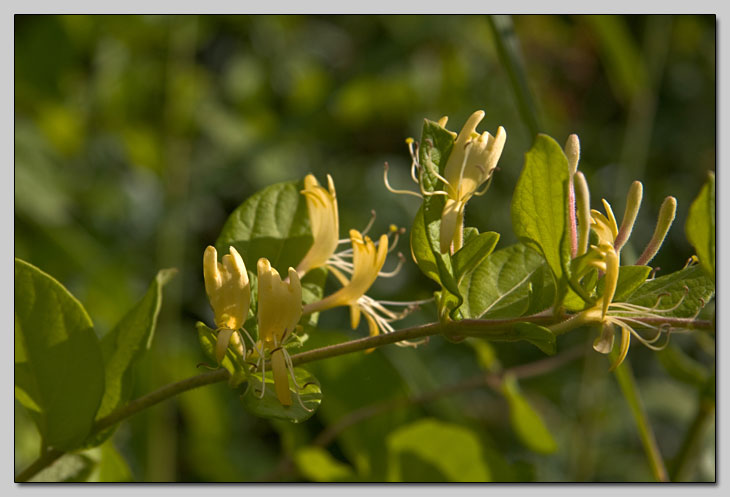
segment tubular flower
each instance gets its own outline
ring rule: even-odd
[[[230,341],[233,340],[239,353],[243,354],[243,347],[239,336],[233,332],[242,328],[249,310],[250,300],[250,286],[247,272],[243,261],[240,255],[233,246],[228,247],[230,254],[223,255],[222,262],[218,262],[217,251],[213,246],[208,246],[204,253],[204,274],[205,288],[213,311],[216,326],[219,331],[216,349],[216,354],[218,361],[222,359]]]
[[[292,403],[288,379],[288,365],[286,350],[281,346],[294,330],[302,314],[302,297],[301,286],[298,273],[293,268],[289,268],[289,282],[282,281],[280,276],[276,269],[272,268],[268,259],[262,258],[257,262],[258,280],[258,313],[259,335],[265,349],[271,353],[271,362],[277,399],[285,406],[290,406]]]
[[[304,182],[305,188],[300,192],[305,196],[314,240],[312,246],[297,267],[297,271],[301,277],[309,270],[325,265],[335,252],[339,238],[339,226],[337,202],[335,188],[331,176],[327,174],[328,189],[323,188],[317,181],[314,175],[310,174],[305,177]]]
[[[440,248],[442,253],[446,253],[449,249],[458,227],[463,220],[463,214],[466,203],[472,196],[483,194],[487,189],[477,192],[478,188],[486,181],[490,179],[500,157],[506,140],[506,133],[503,127],[499,127],[494,137],[488,131],[481,134],[476,132],[476,127],[486,114],[481,110],[473,113],[469,118],[457,136],[447,162],[444,172],[444,181],[448,195],[442,215],[440,239]],[[444,126],[447,121],[442,120]]]
[[[662,333],[662,326],[648,326],[642,318],[659,318],[677,308],[682,301],[669,308],[659,309],[660,297],[655,306],[650,308],[622,302],[613,302],[618,283],[620,263],[620,252],[631,234],[641,202],[642,194],[642,184],[636,180],[632,185],[627,196],[626,208],[620,228],[609,203],[602,198],[605,214],[595,210],[590,210],[590,227],[598,237],[598,245],[591,245],[585,254],[572,261],[573,282],[579,282],[593,267],[604,274],[604,293],[594,306],[576,315],[577,323],[592,323],[601,325],[601,332],[594,342],[593,347],[599,353],[608,354],[613,350],[615,330],[617,326],[621,329],[621,341],[619,354],[610,369],[614,369],[620,365],[626,357],[632,336],[653,350],[659,350],[665,347],[668,341],[661,345],[655,345]],[[677,201],[672,197],[668,197],[663,204],[655,234],[644,253],[651,252],[651,256],[646,258],[642,255],[637,263],[642,265],[655,254],[664,238],[674,217]],[[657,332],[650,338],[645,338],[635,330],[635,327],[649,327]],[[587,203],[587,187],[585,191],[582,202]]]
[[[446,130],[456,138],[444,169],[444,176],[440,175],[432,163],[419,164],[417,145],[412,138],[406,139],[412,160],[411,169],[411,178],[419,185],[420,193],[407,190],[395,189],[390,185],[388,178],[388,163],[385,164],[384,181],[386,188],[393,193],[424,197],[434,195],[442,195],[447,197],[442,213],[440,236],[440,251],[444,253],[448,252],[453,242],[455,251],[462,247],[461,225],[466,204],[472,196],[479,196],[485,193],[489,185],[477,192],[482,184],[490,179],[502,152],[506,139],[506,131],[500,125],[495,136],[487,132],[480,134],[476,132],[476,127],[486,114],[480,110],[471,115],[459,134]],[[427,191],[423,183],[424,166],[444,184],[444,190]],[[437,123],[445,128],[449,118],[444,116]]]
[[[320,301],[305,306],[304,313],[319,312],[339,306],[348,305],[352,308],[357,305],[358,301],[375,281],[383,266],[388,252],[388,238],[386,234],[381,235],[377,245],[368,237],[353,229],[349,231],[353,250],[352,275],[350,281],[337,269],[329,267],[345,286]],[[352,320],[359,322],[358,316]]]

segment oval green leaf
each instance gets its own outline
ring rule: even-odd
[[[16,398],[28,409],[39,430],[44,446],[67,450],[77,447],[90,432],[104,389],[104,367],[99,341],[94,332],[92,322],[81,303],[55,279],[29,263],[15,259],[15,376]]]

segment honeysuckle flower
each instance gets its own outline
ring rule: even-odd
[[[278,271],[272,267],[268,259],[262,258],[257,262],[258,284],[258,313],[259,337],[265,348],[271,355],[271,364],[277,398],[285,406],[290,406],[292,402],[288,379],[288,372],[289,368],[286,351],[283,347],[285,340],[293,333],[302,314],[302,294],[299,276],[295,268],[289,268],[288,275],[288,281],[282,281]]]
[[[239,336],[233,332],[242,328],[249,310],[250,300],[250,286],[247,272],[243,261],[240,255],[233,246],[229,247],[229,254],[224,255],[219,263],[216,248],[208,245],[204,253],[204,275],[205,287],[214,315],[215,324],[218,330],[218,338],[216,346],[216,356],[219,362],[223,357],[231,339],[241,355],[243,355],[243,346]]]
[[[480,110],[473,113],[458,134],[448,131],[456,138],[442,177],[431,164],[429,171],[444,183],[444,190],[427,191],[423,184],[422,177],[424,168],[430,164],[421,165],[418,158],[418,153],[413,139],[406,140],[412,158],[411,177],[420,186],[420,193],[392,188],[388,179],[388,163],[385,164],[384,181],[386,188],[393,193],[412,195],[422,197],[433,195],[442,195],[446,197],[445,205],[442,212],[440,235],[440,249],[442,253],[449,252],[453,242],[454,250],[458,250],[462,245],[461,230],[465,206],[472,196],[479,196],[485,193],[489,185],[478,191],[481,186],[490,179],[501,155],[506,139],[506,131],[500,126],[494,136],[487,132],[477,133],[476,127],[486,114]],[[448,121],[448,117],[444,116],[438,122],[444,129]]]
[[[356,230],[350,230],[351,252],[352,262],[345,262],[343,255],[328,267],[343,286],[332,294],[319,301],[306,305],[303,310],[304,314],[323,311],[340,306],[349,306],[352,330],[359,326],[362,312],[367,320],[370,336],[376,335],[381,332],[393,332],[391,323],[403,318],[414,309],[419,302],[380,302],[364,294],[379,276],[388,277],[396,275],[404,261],[403,256],[397,268],[387,273],[382,271],[389,249],[388,235],[382,234],[377,243]],[[391,311],[385,305],[406,306],[402,312]],[[391,226],[391,233],[398,233],[397,228]]]
[[[632,232],[642,198],[642,184],[635,180],[628,193],[625,212],[620,227],[617,222],[610,204],[602,198],[605,214],[592,209],[587,216],[588,190],[582,173],[575,173],[577,206],[581,222],[578,252],[579,256],[572,261],[572,279],[578,283],[593,268],[604,274],[604,292],[593,306],[578,314],[568,322],[555,326],[554,331],[566,325],[597,324],[602,330],[592,345],[597,352],[607,354],[613,350],[616,326],[621,329],[621,340],[619,353],[610,370],[619,366],[626,357],[632,336],[652,350],[659,350],[666,346],[668,340],[660,346],[655,344],[662,335],[662,326],[647,326],[646,317],[659,319],[679,306],[681,302],[669,308],[659,308],[660,299],[652,308],[621,302],[613,302],[618,282],[621,250]],[[655,233],[637,264],[645,264],[656,254],[672,222],[676,208],[676,200],[672,197],[667,197],[662,205]],[[598,243],[586,249],[588,235],[587,222],[597,236]],[[636,331],[635,327],[650,328],[656,331],[654,337],[646,338]]]
[[[304,313],[310,313],[322,311],[339,306],[349,305],[352,309],[357,307],[357,302],[365,293],[375,281],[382,269],[388,253],[388,236],[383,234],[376,245],[368,236],[364,237],[359,231],[352,229],[349,234],[352,245],[352,277],[348,280],[337,268],[330,268],[344,286],[332,294],[319,301],[315,302],[304,307]],[[359,317],[352,317],[353,322],[359,322]],[[359,316],[358,311],[352,311],[354,316]]]
[[[499,127],[494,137],[488,132],[476,133],[476,127],[485,115],[484,111],[478,110],[471,115],[457,136],[445,167],[443,178],[448,195],[441,219],[440,247],[441,253],[446,253],[451,245],[459,225],[463,220],[463,214],[466,203],[473,195],[482,195],[487,190],[477,191],[483,183],[490,179],[500,157],[506,140],[506,133],[503,127]],[[442,127],[447,123],[444,119]]]
[[[327,174],[328,189],[322,188],[312,173],[305,177],[304,182],[305,188],[300,192],[305,196],[313,235],[313,244],[298,266],[297,271],[301,277],[309,270],[325,265],[335,252],[339,239],[339,227],[337,201],[334,183],[331,176]]]

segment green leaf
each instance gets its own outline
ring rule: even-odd
[[[132,477],[130,469],[126,462],[110,441],[99,446],[77,453],[66,453],[52,464],[35,475],[29,482],[103,482],[110,483],[131,481]]]
[[[557,445],[550,432],[539,414],[529,403],[522,394],[516,380],[513,376],[509,375],[504,378],[503,385],[503,393],[509,404],[510,410],[510,420],[513,428],[526,447],[536,452],[546,454],[555,452],[557,449]]]
[[[306,446],[297,450],[294,456],[294,460],[298,470],[307,480],[315,482],[345,482],[354,480],[355,476],[354,469],[350,466],[339,461],[332,457],[329,452],[320,447],[310,446]]]
[[[229,342],[229,346],[220,364],[225,369],[230,373],[229,386],[236,387],[246,379],[247,375],[245,370],[241,362],[241,358]],[[196,326],[199,342],[206,355],[212,362],[212,364],[217,364],[216,351],[217,333],[202,322],[197,322]]]
[[[715,236],[716,231],[715,224],[715,176],[711,171],[707,181],[696,198],[691,205],[685,226],[685,231],[688,239],[694,247],[701,266],[711,278],[715,281]]]
[[[624,301],[645,282],[652,268],[648,266],[620,266],[616,290],[612,301],[616,302],[620,302]],[[605,277],[598,281],[596,288],[597,295],[602,296],[605,285]]]
[[[230,245],[234,246],[240,253],[248,270],[255,273],[258,259],[265,256],[282,275],[286,274],[289,267],[296,267],[311,246],[313,241],[306,202],[300,192],[303,188],[302,181],[273,184],[251,196],[232,213],[224,225],[215,245],[218,251],[227,253]]]
[[[512,203],[512,221],[515,232],[522,242],[536,246],[544,256],[557,281],[561,280],[566,252],[561,246],[566,226],[567,191],[566,186],[569,176],[567,159],[562,149],[555,140],[545,134],[539,134],[532,148],[527,152],[524,166],[516,186]]]
[[[463,247],[452,256],[452,263],[456,280],[459,285],[465,277],[472,273],[484,259],[492,253],[499,239],[499,234],[494,232],[485,232],[471,238],[464,243]]]
[[[460,286],[466,300],[460,311],[468,318],[500,318],[522,316],[527,311],[538,312],[546,308],[552,303],[554,289],[551,276],[543,258],[540,254],[523,244],[517,244],[492,253],[470,274],[463,279]]]
[[[491,473],[482,453],[480,440],[474,432],[460,425],[447,423],[434,419],[427,418],[399,428],[391,433],[387,438],[388,454],[388,482],[491,482]]]
[[[556,343],[555,334],[547,328],[533,323],[525,322],[515,324],[512,328],[510,335],[499,341],[515,341],[524,340],[531,343],[548,355],[554,355],[556,351]]]
[[[322,393],[318,380],[309,372],[301,368],[293,368],[297,383],[302,388],[298,390],[289,377],[289,385],[293,402],[291,406],[285,407],[279,401],[275,392],[272,372],[267,370],[262,384],[262,375],[258,373],[249,375],[249,386],[241,398],[246,409],[254,415],[266,418],[277,419],[298,423],[305,421],[311,417],[320,405],[322,398]],[[297,394],[301,399],[303,406],[297,401]],[[259,397],[263,390],[263,399]]]
[[[631,294],[625,302],[650,308],[657,306],[654,312],[666,317],[692,317],[714,296],[714,284],[699,266],[691,266],[670,274],[647,281]]]
[[[145,295],[119,322],[113,329],[101,339],[101,348],[105,366],[105,388],[100,407],[96,416],[97,420],[107,415],[129,400],[131,393],[134,365],[150,347],[154,336],[158,316],[162,302],[162,288],[176,273],[177,269],[163,269],[158,272]],[[113,433],[115,428],[111,428],[94,437],[91,443],[97,446]]]
[[[92,322],[81,303],[56,280],[29,263],[15,258],[15,379],[16,397],[29,411],[40,432],[43,446],[66,450],[76,448],[90,431],[104,391],[104,367],[99,341],[94,332]]]

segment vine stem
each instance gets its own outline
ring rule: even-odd
[[[292,364],[298,365],[407,340],[427,337],[440,334],[453,337],[461,337],[504,338],[503,331],[520,322],[529,322],[548,325],[552,323],[564,321],[566,316],[555,317],[550,310],[542,313],[517,318],[488,320],[468,319],[456,322],[426,324],[379,335],[354,340],[307,351],[291,356]],[[91,437],[140,411],[178,394],[203,386],[223,381],[229,379],[229,373],[223,368],[214,371],[194,376],[162,387],[128,403],[96,422],[89,436]],[[25,482],[66,453],[57,449],[49,449],[16,476],[15,482]],[[710,321],[696,320],[690,322],[681,318],[665,318],[663,322],[696,329],[710,329],[714,326]]]
[[[619,384],[622,393],[628,404],[635,421],[643,447],[653,474],[657,482],[670,482],[665,465],[657,444],[656,439],[640,397],[633,373],[629,365],[628,361],[624,361],[621,365],[614,370],[614,374]],[[611,356],[616,356],[618,353],[615,349]]]

